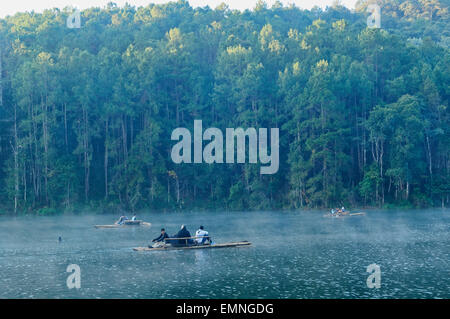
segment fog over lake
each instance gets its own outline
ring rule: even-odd
[[[112,224],[119,216],[86,214],[77,216],[17,217],[0,217],[0,269],[2,273],[0,280],[0,298],[450,298],[450,210],[434,209],[405,211],[365,210],[366,215],[341,218],[323,218],[324,211],[220,212],[157,213],[138,214],[138,218],[152,223],[151,227],[125,227],[117,229],[94,229],[95,224]],[[181,224],[185,224],[192,235],[199,226],[204,225],[216,243],[246,240],[253,242],[251,247],[198,250],[183,250],[140,252],[132,251],[133,247],[148,245],[159,233],[160,227],[165,227],[171,236],[177,232]],[[65,271],[69,264],[78,264],[81,270],[81,289],[68,289],[65,282],[70,274]],[[381,289],[367,288],[367,266],[374,263],[381,267]]]

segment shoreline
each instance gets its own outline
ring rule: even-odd
[[[225,214],[253,213],[258,212],[263,213],[278,212],[287,213],[304,212],[320,214],[329,213],[331,208],[315,208],[293,209],[284,208],[284,209],[275,209],[256,209],[246,210],[208,209],[164,210],[155,210],[143,209],[134,212],[138,215],[155,214],[188,214],[192,213]],[[120,212],[105,212],[99,209],[93,209],[86,208],[72,211],[66,211],[62,210],[54,213],[43,214],[36,210],[29,212],[15,214],[11,212],[0,211],[0,217],[11,217],[34,216],[38,217],[63,216],[77,216],[100,215],[108,215],[112,216],[132,214],[132,211],[121,210]],[[354,212],[395,211],[440,210],[450,210],[450,207],[405,207],[400,206],[396,207],[353,207],[345,209],[351,213]]]

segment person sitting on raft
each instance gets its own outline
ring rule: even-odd
[[[161,228],[161,232],[160,236],[152,240],[152,241],[154,244],[152,246],[153,248],[160,247],[164,245],[166,237],[167,238],[169,238],[169,236],[166,232],[164,228]]]
[[[161,232],[160,236],[152,240],[152,242],[163,242],[166,238],[170,238],[169,237],[164,228],[161,228]]]
[[[204,230],[204,226],[200,226],[195,235],[195,241],[198,245],[202,245],[206,243],[207,241],[210,245],[212,241],[210,237],[208,231]]]
[[[132,216],[131,221],[136,221],[137,217],[136,218],[136,214],[133,214],[133,218]]]
[[[188,245],[193,243],[193,240],[191,239],[178,239],[176,240],[169,240],[168,242],[174,246],[188,246]],[[182,225],[181,228],[176,235],[175,235],[171,238],[186,238],[191,237],[191,235],[189,231],[187,229],[185,225]]]
[[[125,221],[130,219],[126,216],[121,216],[118,221],[115,222],[115,224],[122,225],[124,222]]]

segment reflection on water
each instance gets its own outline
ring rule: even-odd
[[[182,213],[150,214],[138,216],[153,223],[151,228],[141,227],[114,229],[94,229],[93,225],[111,223],[117,216],[75,216],[0,218],[0,298],[450,298],[450,292],[450,222],[450,211],[446,210],[408,211],[371,211],[365,216],[336,219],[323,218],[321,212]],[[205,226],[216,242],[248,240],[254,244],[250,247],[204,250],[133,252],[132,247],[146,245],[159,234],[159,229],[164,226],[170,235],[175,234],[184,222],[192,234],[200,224]],[[381,266],[381,289],[368,289],[366,267],[373,262]],[[81,289],[68,290],[66,267],[70,264],[78,264],[81,268]]]

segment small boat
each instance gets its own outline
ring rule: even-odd
[[[239,242],[229,242],[229,243],[200,245],[182,246],[179,247],[168,245],[160,247],[153,248],[149,247],[136,247],[132,249],[135,251],[152,251],[171,250],[175,250],[196,249],[208,249],[219,248],[236,247],[247,246],[251,245],[251,243],[247,241],[243,241]]]
[[[147,226],[147,227],[151,226],[151,223],[142,221],[140,220],[127,220],[122,223],[124,224],[120,224],[102,225],[95,225],[94,227],[98,229],[101,228],[121,228],[127,226]]]
[[[329,213],[324,215],[323,217],[338,218],[340,218],[352,216],[363,216],[367,213],[363,212],[360,212],[356,213],[339,213],[333,214]]]

